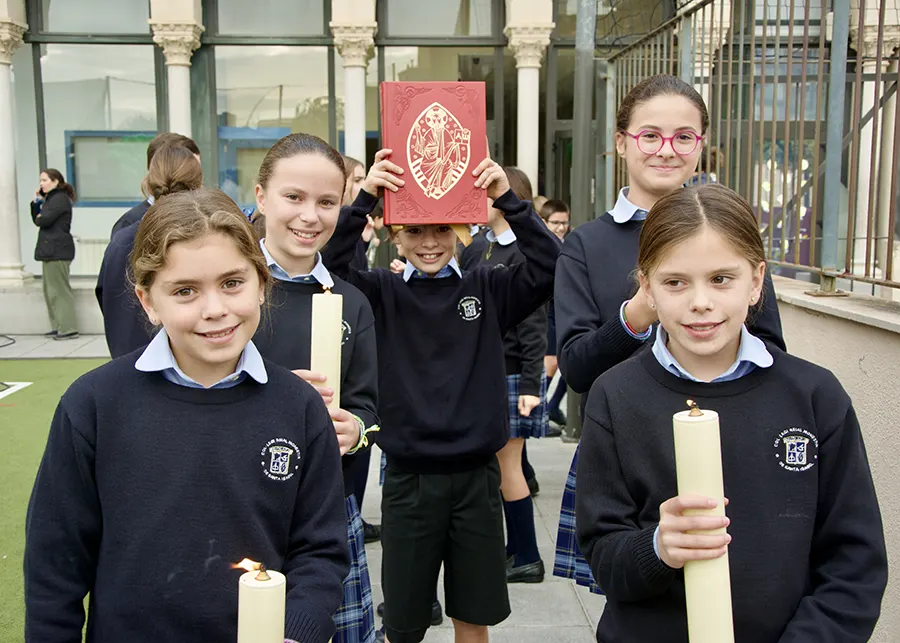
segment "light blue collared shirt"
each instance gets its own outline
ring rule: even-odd
[[[155,198],[153,195],[149,195],[146,200],[148,203],[148,204],[152,206],[155,202]]]
[[[747,375],[757,368],[770,368],[774,362],[774,358],[766,347],[763,341],[751,334],[746,325],[742,326],[740,342],[737,358],[733,365],[721,375],[713,379],[709,383],[734,381]],[[666,331],[660,326],[657,332],[657,336],[652,348],[652,352],[658,363],[671,373],[679,378],[697,382],[702,382],[686,371],[677,361],[666,346],[668,337]],[[653,545],[655,553],[659,558],[658,543],[659,527],[654,531]]]
[[[309,274],[299,275],[293,277],[285,270],[281,267],[268,251],[263,240],[261,240],[260,245],[272,277],[281,281],[287,281],[301,283],[312,283],[317,282],[326,288],[332,288],[334,283],[331,275],[324,265],[322,260],[321,253],[317,253],[317,260],[313,269]]]
[[[137,370],[145,372],[162,372],[163,376],[171,383],[189,388],[207,388],[186,375],[179,367],[170,347],[168,336],[164,328],[157,333],[134,365]],[[209,389],[226,389],[240,384],[248,375],[259,383],[264,384],[269,380],[262,357],[251,340],[243,350],[237,365],[235,372],[209,387]]]
[[[740,344],[736,360],[728,370],[714,379],[709,383],[733,381],[751,373],[756,367],[767,368],[773,364],[774,360],[763,341],[751,334],[745,324],[741,330]],[[696,382],[702,382],[685,370],[677,361],[667,347],[668,336],[665,330],[660,326],[657,332],[657,336],[652,348],[653,355],[666,370],[680,378]]]
[[[515,242],[518,239],[511,228],[505,231],[498,236],[496,236],[492,230],[488,230],[485,235],[486,240],[490,243],[494,243],[495,242],[502,246],[507,246]]]
[[[457,261],[454,256],[433,278],[444,278],[452,276],[454,272],[462,279],[462,275]],[[413,277],[426,279],[432,277],[416,269],[411,262],[407,261],[404,269],[403,278],[406,283]]]
[[[647,211],[638,207],[628,199],[629,187],[625,186],[620,191],[615,206],[609,212],[615,222],[620,224],[632,221],[641,221],[646,219]]]

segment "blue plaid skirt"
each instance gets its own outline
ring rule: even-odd
[[[574,579],[578,585],[588,587],[592,593],[599,594],[604,593],[594,581],[589,565],[578,548],[575,531],[575,497],[578,448],[577,446],[568,475],[562,500],[556,546],[556,553],[553,574],[560,577]]]
[[[333,617],[336,628],[336,635],[332,638],[333,643],[374,643],[375,637],[373,597],[364,544],[363,525],[355,497],[348,496],[345,503],[348,522],[348,542],[351,560],[350,572],[343,584],[343,603]]]
[[[530,416],[520,416],[518,409],[519,387],[521,376],[516,374],[506,376],[507,384],[509,420],[509,438],[540,438],[546,436],[549,428],[549,414],[546,402],[547,387],[546,378],[542,371],[539,396],[541,401],[539,405],[532,410]]]

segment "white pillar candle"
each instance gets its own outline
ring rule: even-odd
[[[245,572],[239,579],[238,643],[284,643],[286,586],[286,577],[277,571],[263,570]]]
[[[701,410],[690,401],[693,410],[676,413],[673,418],[678,495],[693,494],[710,497],[717,503],[715,508],[708,510],[693,510],[684,514],[725,516],[724,489],[719,417],[715,411]],[[729,565],[727,553],[718,559],[686,562],[684,571],[689,637],[690,643],[734,643],[734,636]],[[715,534],[725,533],[725,528],[715,530],[695,533]]]
[[[310,368],[312,372],[324,375],[326,379],[323,385],[334,390],[333,400],[328,408],[340,408],[341,352],[343,333],[342,306],[342,296],[326,290],[326,293],[313,294],[312,310]]]

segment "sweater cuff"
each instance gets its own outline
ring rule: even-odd
[[[494,207],[502,211],[506,214],[518,214],[527,211],[529,204],[531,203],[522,201],[516,196],[514,192],[510,189],[494,201]]]
[[[654,586],[671,581],[675,575],[675,570],[663,563],[655,551],[655,539],[656,527],[642,530],[635,539],[632,546],[632,552],[641,576],[645,579],[648,586]]]
[[[307,643],[327,643],[334,631],[333,626],[330,632],[323,632],[309,614],[301,612],[288,612],[286,616],[285,633],[285,639]]]

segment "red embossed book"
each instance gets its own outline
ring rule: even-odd
[[[383,147],[394,150],[390,160],[404,169],[405,186],[395,192],[384,190],[385,223],[399,225],[449,223],[454,224],[486,223],[488,210],[486,192],[474,186],[473,170],[487,157],[485,87],[484,82],[383,82],[380,87]]]

